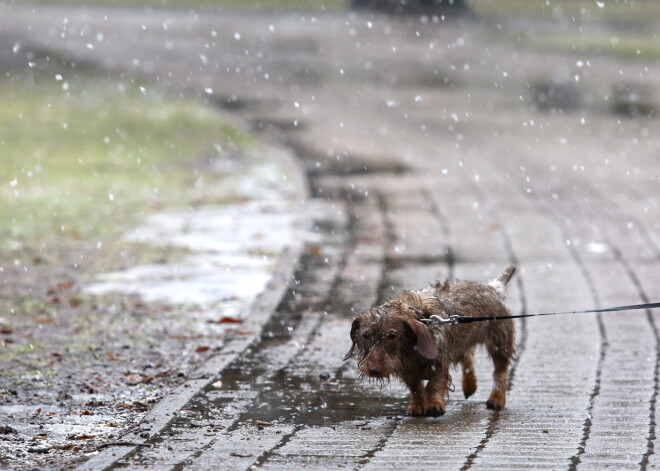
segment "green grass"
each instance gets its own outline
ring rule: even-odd
[[[97,6],[132,7],[177,8],[211,7],[242,8],[265,10],[338,10],[347,6],[347,0],[32,0],[32,4],[43,5],[64,5]]]
[[[185,204],[195,178],[193,164],[216,145],[241,147],[251,140],[235,130],[213,109],[193,101],[169,97],[150,85],[141,86],[106,79],[62,77],[62,80],[46,79],[27,85],[4,81],[0,85],[0,225],[0,251],[28,246],[38,247],[42,241],[114,238],[146,214],[165,206]]]
[[[660,2],[653,0],[606,0],[594,0],[470,0],[470,5],[477,14],[482,14],[511,17],[539,17],[550,18],[559,17],[579,20],[646,21],[660,17]]]
[[[563,52],[574,52],[582,55],[597,54],[605,54],[623,58],[638,58],[648,60],[660,60],[660,39],[651,37],[631,34],[621,35],[585,33],[586,34],[569,34],[563,33],[550,35],[534,36],[526,39],[523,44],[538,48]]]

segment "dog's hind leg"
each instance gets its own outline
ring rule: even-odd
[[[475,368],[475,349],[474,347],[466,351],[461,361],[462,373],[462,387],[464,395],[466,399],[473,395],[477,389],[477,380]]]

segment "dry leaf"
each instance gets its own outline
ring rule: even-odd
[[[244,320],[236,317],[228,316],[224,316],[218,320],[217,323],[242,323],[243,321]]]
[[[195,352],[200,353],[208,351],[211,348],[208,346],[200,346],[196,348]]]
[[[272,423],[259,420],[256,420],[255,423],[255,425],[262,426],[270,426],[274,425]]]
[[[65,282],[62,282],[57,284],[52,288],[50,288],[47,292],[48,295],[52,295],[63,291],[71,289],[74,285],[74,281],[69,281]]]
[[[322,250],[321,246],[317,245],[315,245],[309,249],[309,254],[315,257],[318,257],[322,255]]]
[[[50,324],[55,322],[55,319],[51,317],[39,317],[41,318],[36,318],[35,321],[38,324]]]
[[[2,328],[0,328],[0,334],[11,334],[13,333],[13,329],[12,328],[4,327]]]

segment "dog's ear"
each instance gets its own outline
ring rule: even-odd
[[[406,321],[406,325],[410,328],[416,340],[415,349],[424,357],[428,359],[434,359],[439,355],[439,350],[431,328],[417,320],[411,319]]]
[[[342,360],[347,360],[353,355],[356,345],[356,339],[360,326],[360,322],[358,318],[353,321],[351,329],[350,335],[352,342],[352,346]]]

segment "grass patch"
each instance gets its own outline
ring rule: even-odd
[[[127,8],[140,8],[144,7],[159,8],[192,8],[201,7],[234,8],[264,10],[337,10],[348,7],[348,0],[32,0],[32,4],[43,5],[96,6],[107,6]]]
[[[31,247],[36,250],[47,241],[72,244],[80,240],[102,240],[115,238],[146,214],[165,206],[185,204],[194,180],[193,163],[215,146],[240,147],[248,144],[250,139],[236,131],[213,109],[191,101],[164,95],[155,88],[122,81],[80,77],[69,79],[56,74],[56,78],[36,80],[32,85],[7,81],[0,83],[0,218],[0,252]]]
[[[660,17],[660,2],[653,0],[522,0],[470,0],[470,6],[478,14],[507,17],[567,18],[574,18],[578,20],[623,21],[638,21],[645,22]]]
[[[564,52],[573,52],[585,55],[590,54],[605,54],[628,59],[639,58],[647,60],[655,60],[660,59],[660,40],[656,38],[645,36],[613,34],[603,34],[587,33],[585,34],[555,34],[529,37],[523,43],[530,46],[548,50]]]

